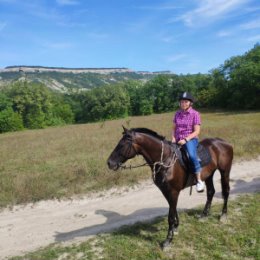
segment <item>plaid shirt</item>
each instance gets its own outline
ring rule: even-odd
[[[174,136],[177,142],[180,140],[185,138],[194,131],[194,127],[195,125],[199,125],[201,124],[201,120],[199,112],[193,109],[194,108],[190,108],[186,111],[180,110],[176,112],[175,117],[174,115],[173,121],[175,124],[175,131]]]

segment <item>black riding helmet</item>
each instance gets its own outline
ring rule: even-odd
[[[188,92],[184,92],[180,95],[179,100],[179,101],[184,100],[188,100],[192,102],[193,104],[194,100],[194,99],[192,95]]]

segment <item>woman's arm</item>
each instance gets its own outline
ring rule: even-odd
[[[200,133],[200,125],[195,125],[194,127],[194,131],[184,139],[188,140],[186,141],[188,141],[194,138],[195,137],[197,137]]]
[[[173,123],[172,134],[172,143],[176,143],[175,132],[176,125]]]
[[[194,131],[184,139],[180,140],[178,143],[178,144],[183,145],[187,142],[193,138],[198,136],[200,132],[200,125],[195,125],[194,127]]]

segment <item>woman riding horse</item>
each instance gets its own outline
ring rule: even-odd
[[[164,248],[170,245],[174,235],[174,231],[177,230],[179,223],[179,219],[177,211],[177,204],[180,191],[186,187],[187,183],[187,173],[185,169],[181,164],[176,152],[177,146],[173,147],[173,145],[163,137],[151,130],[144,128],[138,128],[129,130],[124,128],[123,136],[107,160],[108,167],[113,170],[117,170],[120,168],[124,168],[123,163],[137,155],[142,155],[147,163],[151,168],[154,182],[161,191],[168,202],[169,206],[168,221],[169,226],[166,240],[163,242],[162,247]],[[205,139],[200,142],[203,146],[207,148],[211,156],[211,162],[202,168],[201,173],[202,180],[205,180],[207,189],[207,200],[202,215],[206,217],[209,213],[213,196],[215,192],[213,181],[214,172],[218,169],[221,175],[222,195],[223,195],[224,203],[221,216],[226,216],[227,210],[227,204],[230,190],[229,181],[229,177],[233,156],[233,150],[232,146],[223,140],[218,138]],[[190,186],[194,184],[189,183]]]
[[[187,152],[190,160],[192,164],[192,170],[196,177],[197,181],[196,188],[198,192],[203,192],[205,186],[203,181],[201,179],[201,167],[200,163],[198,159],[197,151],[198,143],[198,137],[200,133],[200,128],[201,122],[200,113],[193,108],[194,98],[189,92],[185,92],[181,94],[179,100],[181,110],[177,111],[174,117],[173,121],[172,142],[183,146]]]

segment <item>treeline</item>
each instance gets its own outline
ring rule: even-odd
[[[20,130],[25,128],[32,129],[43,128],[49,126],[59,125],[73,123],[74,121],[74,115],[70,105],[62,94],[55,93],[51,91],[43,85],[38,83],[30,83],[26,82],[17,82],[5,89],[0,94],[0,132],[4,132]]]
[[[64,94],[53,92],[43,85],[39,83],[17,82],[2,90],[0,94],[0,132],[15,131],[25,128],[32,129],[65,124],[92,122],[129,116],[130,115],[146,115],[171,111],[178,108],[178,97],[181,92],[186,91],[193,93],[196,98],[196,107],[211,108],[234,109],[260,109],[260,46],[256,44],[253,49],[241,56],[232,57],[217,68],[212,70],[209,74],[183,75],[160,75],[146,82],[132,80],[114,85],[108,85],[96,88],[86,91],[73,91]]]

